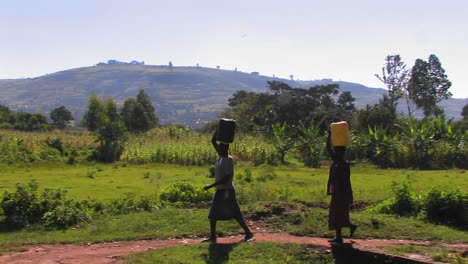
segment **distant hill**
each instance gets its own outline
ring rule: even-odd
[[[234,92],[241,90],[260,92],[267,91],[267,81],[273,80],[287,82],[290,86],[307,88],[317,85],[335,83],[339,84],[340,91],[350,91],[355,98],[357,107],[363,107],[367,104],[374,104],[386,90],[375,88],[369,88],[360,84],[329,80],[307,81],[294,81],[259,75],[258,73],[251,73],[199,67],[179,67],[157,66],[137,64],[99,64],[101,65],[67,70],[34,78],[22,79],[8,79],[0,80],[0,104],[9,106],[11,109],[32,112],[41,112],[48,116],[51,110],[63,104],[72,111],[74,117],[79,121],[86,110],[88,98],[92,92],[103,98],[112,97],[117,103],[122,104],[125,99],[136,95],[140,89],[144,89],[152,99],[158,115],[163,123],[174,123],[198,126],[217,117],[220,112],[227,106],[227,101]],[[468,99],[449,99],[439,104],[444,107],[448,116],[459,119],[462,107],[467,103]]]

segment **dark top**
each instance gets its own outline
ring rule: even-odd
[[[353,195],[351,183],[350,178],[350,167],[348,162],[344,160],[334,161],[330,168],[329,177],[327,187],[327,194],[332,195],[337,203],[346,204],[351,204],[353,201]]]

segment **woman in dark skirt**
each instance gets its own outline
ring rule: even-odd
[[[245,232],[245,236],[243,241],[249,241],[253,239],[253,234],[249,229],[246,224],[237,201],[234,186],[233,184],[234,166],[232,158],[228,153],[229,149],[229,144],[221,142],[219,145],[216,141],[217,135],[215,131],[211,141],[219,156],[215,168],[215,183],[204,186],[205,190],[216,186],[216,191],[213,199],[211,205],[208,217],[210,220],[211,237],[203,241],[208,242],[216,243],[216,222],[219,220],[227,220],[236,219]]]
[[[336,230],[336,237],[328,242],[343,243],[343,240],[341,230],[344,227],[350,227],[350,238],[354,233],[357,227],[357,226],[351,223],[349,215],[350,207],[353,201],[353,195],[350,178],[350,167],[348,162],[344,158],[346,150],[346,147],[331,147],[330,134],[329,132],[327,143],[327,149],[333,161],[329,173],[329,177],[327,187],[327,194],[332,196],[329,208],[329,221],[328,219],[329,230]]]

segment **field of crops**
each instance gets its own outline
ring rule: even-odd
[[[0,130],[0,164],[19,165],[37,162],[67,162],[71,164],[81,160],[85,160],[93,148],[98,146],[94,136],[87,132],[75,132],[67,131],[67,132],[56,130],[48,132],[25,132],[10,130]]]
[[[121,160],[131,163],[140,164],[154,162],[185,165],[203,165],[212,164],[218,157],[211,144],[211,135],[201,134],[179,127],[166,127],[168,128],[155,129],[139,136],[134,136],[128,139],[124,146],[124,151],[122,155]],[[275,150],[273,146],[262,139],[256,138],[252,136],[238,136],[235,142],[231,144],[230,151],[232,156],[239,162],[250,162],[254,165],[267,164],[273,164],[275,161]]]

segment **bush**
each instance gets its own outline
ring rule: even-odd
[[[404,183],[399,185],[394,185],[393,189],[395,197],[386,200],[370,209],[372,211],[380,213],[393,214],[401,216],[417,215],[428,221],[438,224],[444,224],[459,227],[463,229],[468,229],[468,192],[457,190],[453,190],[448,192],[444,192],[433,188],[426,193],[418,196],[411,192],[407,183]]]
[[[372,209],[380,213],[393,214],[401,216],[405,216],[414,215],[418,213],[419,207],[419,202],[415,195],[410,191],[410,187],[407,183],[403,183],[399,185],[395,184],[392,186],[392,190],[395,196],[382,202]]]
[[[182,202],[183,203],[198,204],[211,201],[212,197],[212,193],[206,190],[204,190],[202,186],[196,185],[189,183],[175,183],[164,190],[160,195],[160,200],[163,202],[178,203]]]
[[[0,205],[4,215],[4,221],[7,226],[11,228],[20,228],[35,224],[40,224],[52,228],[64,228],[88,220],[87,208],[84,208],[80,203],[66,199],[66,192],[60,189],[46,189],[38,196],[38,185],[36,181],[32,181],[26,185],[22,184],[16,184],[16,191],[12,193],[5,192],[1,201]]]
[[[82,222],[85,222],[89,220],[89,216],[84,208],[80,208],[79,204],[71,200],[67,200],[64,204],[56,207],[52,210],[44,213],[41,219],[43,225],[48,228],[55,228],[64,229],[70,226],[72,226]]]
[[[138,212],[151,212],[159,208],[159,204],[156,199],[156,197],[147,196],[143,196],[137,199],[130,197],[128,197],[112,200],[109,204],[105,205],[103,211],[107,214],[112,214],[114,215],[131,213]]]
[[[37,222],[41,217],[41,210],[38,197],[36,193],[38,186],[37,182],[31,181],[28,185],[18,184],[16,186],[16,192],[12,193],[5,192],[1,201],[1,205],[7,226],[14,228],[23,227]]]
[[[46,138],[45,142],[47,146],[48,146],[57,150],[62,154],[64,153],[64,148],[62,140],[59,138]]]
[[[448,224],[466,229],[468,228],[468,192],[463,192],[459,190],[455,190],[448,192],[443,192],[434,188],[432,188],[428,193],[423,196],[422,208],[424,217],[430,221],[436,223]]]

